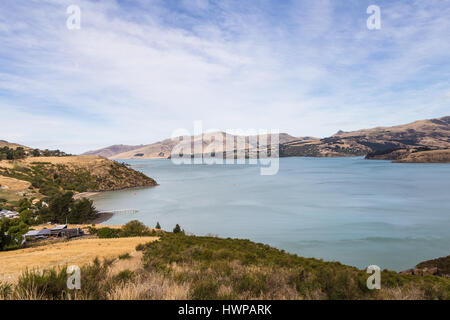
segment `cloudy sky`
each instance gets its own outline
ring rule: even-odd
[[[0,5],[0,139],[42,148],[59,148],[68,152],[77,153],[113,144],[146,144],[168,137],[179,127],[193,131],[193,121],[201,120],[205,129],[275,129],[295,135],[327,136],[337,131],[406,123],[420,119],[450,115],[450,0],[387,0],[319,0],[265,1],[151,0],[1,0]],[[381,30],[367,30],[367,6],[375,4],[381,7]],[[78,5],[81,10],[81,30],[69,30],[66,26],[68,5]]]

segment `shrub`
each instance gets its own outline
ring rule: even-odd
[[[122,237],[138,237],[143,236],[150,235],[150,232],[147,226],[145,226],[142,222],[135,220],[133,220],[124,225],[121,230],[120,235]]]
[[[117,282],[124,283],[132,281],[135,277],[135,273],[132,271],[127,269],[118,273],[114,278],[115,281]]]
[[[173,233],[178,234],[176,233],[181,233],[182,231],[180,226],[178,225],[180,224],[176,224],[175,228],[173,229]]]
[[[129,253],[125,253],[121,255],[119,255],[119,259],[121,260],[126,259],[130,259],[131,257]]]
[[[142,251],[147,247],[143,244],[138,244],[135,249],[137,251]]]
[[[43,299],[49,299],[53,300],[58,299],[63,299],[67,297],[67,274],[65,268],[56,269],[44,270],[41,274],[37,271],[25,271],[19,278],[16,289],[17,293],[20,297],[33,297]]]
[[[8,283],[4,283],[0,282],[0,299],[7,299],[10,294],[12,289],[12,285]]]
[[[104,228],[97,229],[97,231],[96,233],[99,238],[119,238],[121,231],[120,229],[115,229],[106,227]]]

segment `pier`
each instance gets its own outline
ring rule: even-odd
[[[119,210],[107,210],[99,211],[99,214],[108,214],[106,213],[115,214],[135,214],[139,212],[139,210],[135,209],[121,209]]]

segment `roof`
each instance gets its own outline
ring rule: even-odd
[[[42,229],[40,230],[33,230],[26,233],[25,236],[33,236],[46,235],[50,235],[51,233],[49,229]]]
[[[19,213],[15,211],[5,210],[6,209],[2,210],[1,209],[0,214],[19,214]]]
[[[60,230],[67,229],[67,225],[58,225],[53,228],[50,230],[55,231]]]

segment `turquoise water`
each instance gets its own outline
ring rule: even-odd
[[[274,176],[260,176],[258,167],[245,165],[212,166],[204,165],[173,165],[170,160],[126,160],[132,167],[156,179],[161,186],[98,194],[92,198],[98,209],[140,209],[139,213],[133,215],[117,214],[105,224],[122,224],[133,219],[137,219],[152,227],[159,221],[163,229],[172,230],[177,222],[182,228],[197,235],[213,234],[222,237],[246,238],[254,241],[266,243],[278,248],[304,256],[336,261],[363,268],[373,264],[398,271],[410,268],[422,261],[450,254],[450,164],[397,164],[386,161],[371,161],[360,158],[282,158],[280,162],[280,172]]]

